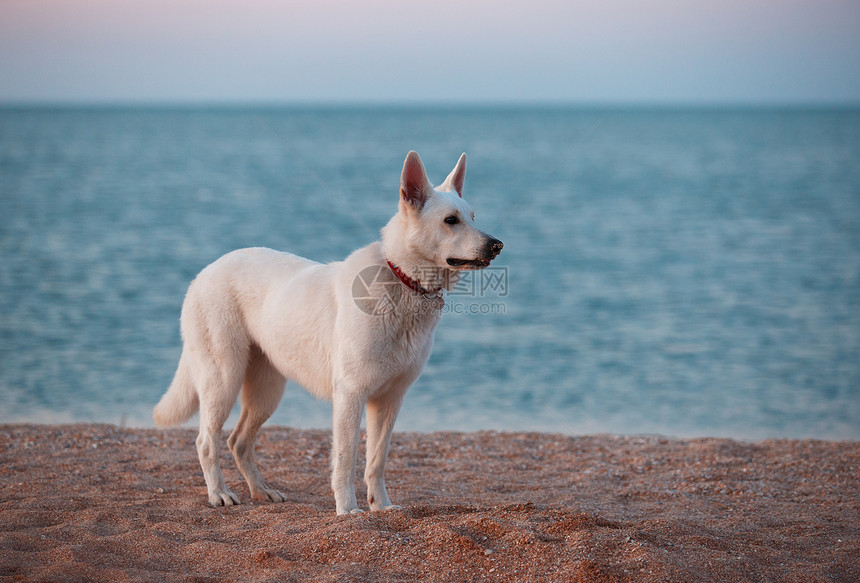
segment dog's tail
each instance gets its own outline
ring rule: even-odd
[[[186,354],[183,350],[175,376],[170,386],[154,409],[153,414],[156,425],[163,427],[180,424],[188,420],[197,410],[199,406],[198,394],[193,384]]]

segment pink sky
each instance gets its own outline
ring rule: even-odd
[[[416,3],[390,0],[293,2],[286,0],[1,0],[0,5],[0,101],[200,101],[215,102],[376,101],[513,101],[755,103],[860,102],[860,3],[856,0],[726,0],[719,2],[609,0],[600,2],[533,0]]]

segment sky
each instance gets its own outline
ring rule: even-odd
[[[388,0],[232,0],[0,0],[0,102],[103,103],[365,103],[536,102],[648,104],[860,104],[860,0],[536,0],[415,2]]]

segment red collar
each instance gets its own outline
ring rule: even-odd
[[[423,287],[419,281],[413,279],[407,275],[398,267],[390,261],[386,260],[388,265],[392,271],[402,283],[417,293],[425,295],[430,295],[439,293],[442,288],[440,287],[430,290]]]

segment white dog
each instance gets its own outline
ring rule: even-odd
[[[316,396],[333,401],[332,485],[338,514],[358,512],[354,481],[362,408],[367,407],[367,463],[365,473],[368,500],[371,510],[392,508],[384,483],[384,468],[394,423],[407,388],[417,379],[429,356],[442,304],[442,290],[454,287],[461,270],[485,268],[502,250],[502,242],[476,229],[470,207],[462,198],[465,169],[465,153],[442,185],[434,189],[416,152],[409,152],[402,168],[399,210],[381,231],[382,239],[356,251],[343,261],[323,265],[294,255],[261,248],[243,249],[227,254],[204,269],[190,285],[182,308],[181,325],[184,347],[172,385],[154,409],[154,418],[159,427],[185,422],[199,407],[200,429],[196,444],[212,506],[239,504],[238,498],[227,488],[218,463],[222,427],[241,391],[241,417],[227,442],[255,500],[286,501],[285,495],[267,486],[259,475],[252,453],[257,432],[279,403],[287,378],[296,381]]]

